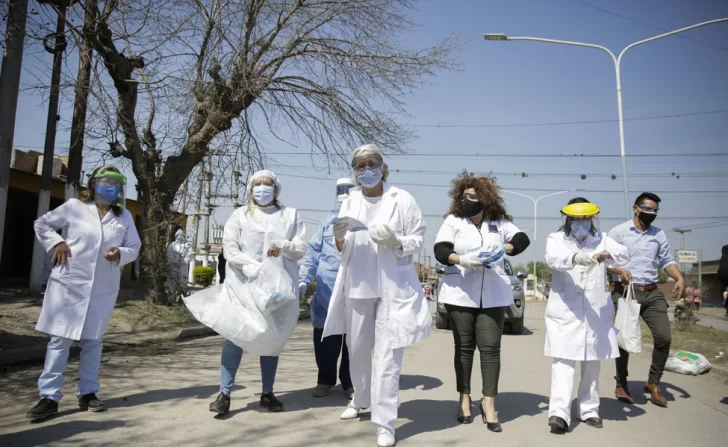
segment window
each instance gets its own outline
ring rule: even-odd
[[[509,261],[508,260],[504,260],[504,267],[505,271],[508,276],[514,276],[515,274],[511,265]]]

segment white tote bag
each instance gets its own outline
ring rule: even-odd
[[[625,296],[618,299],[617,311],[615,322],[615,326],[618,330],[617,339],[619,347],[630,353],[640,353],[642,344],[641,339],[640,314],[640,305],[634,298],[634,288],[631,281],[625,292]]]

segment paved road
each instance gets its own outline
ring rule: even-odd
[[[222,341],[217,337],[188,342],[169,349],[130,356],[116,354],[104,358],[101,393],[111,411],[95,414],[77,411],[73,397],[77,363],[71,362],[60,416],[42,424],[27,423],[23,413],[36,402],[34,383],[40,370],[36,368],[0,377],[0,446],[129,446],[180,446],[253,445],[269,447],[298,446],[374,446],[374,434],[366,412],[361,421],[340,421],[338,417],[346,402],[341,389],[324,398],[312,398],[310,393],[316,377],[309,322],[301,322],[281,358],[275,390],[286,406],[286,412],[273,414],[259,410],[260,377],[257,359],[245,356],[238,377],[239,386],[234,392],[230,416],[216,421],[206,407],[217,391],[219,360]],[[695,445],[724,447],[728,420],[728,387],[710,375],[693,377],[668,373],[664,378],[670,405],[666,410],[649,404],[639,388],[647,373],[649,354],[632,356],[632,390],[639,402],[634,406],[625,406],[612,397],[613,362],[603,362],[601,414],[606,422],[602,431],[578,424],[567,436],[550,435],[546,422],[550,379],[550,359],[543,356],[544,328],[541,317],[527,318],[528,335],[504,337],[498,410],[505,431],[500,434],[489,433],[479,421],[471,425],[459,425],[455,419],[457,409],[452,360],[452,341],[450,332],[436,330],[426,342],[406,350],[401,387],[400,418],[397,431],[400,446],[582,446],[658,447]],[[478,370],[473,373],[474,389],[480,385]]]

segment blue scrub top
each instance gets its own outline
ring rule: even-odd
[[[336,248],[331,221],[338,216],[338,211],[332,211],[327,216],[310,239],[306,254],[302,261],[299,271],[299,283],[310,284],[316,278],[316,288],[310,304],[312,322],[315,328],[323,328],[326,319],[333,288],[341,261],[341,256]]]

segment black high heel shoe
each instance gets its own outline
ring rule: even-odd
[[[500,423],[498,422],[492,423],[487,421],[486,414],[486,413],[483,407],[482,400],[480,406],[483,423],[486,424],[487,429],[490,431],[498,433],[502,432],[502,428]]]
[[[457,417],[458,422],[462,423],[463,424],[471,424],[473,421],[472,411],[471,415],[467,416],[461,415],[459,409]],[[473,407],[472,406],[472,401],[469,395],[468,396],[469,404],[469,408]]]

